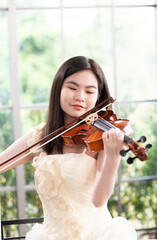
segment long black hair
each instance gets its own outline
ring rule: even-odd
[[[54,78],[51,90],[49,101],[49,106],[47,120],[45,125],[43,129],[42,137],[44,137],[64,125],[64,121],[63,112],[60,106],[60,95],[62,86],[65,79],[75,73],[84,70],[88,70],[92,71],[95,75],[98,81],[98,90],[99,96],[96,104],[97,104],[103,101],[109,97],[110,97],[110,94],[107,82],[104,74],[101,68],[96,61],[92,60],[94,59],[87,58],[83,56],[76,56],[64,62],[58,70]],[[62,153],[63,142],[62,137],[59,137],[42,147],[47,154],[56,153]]]

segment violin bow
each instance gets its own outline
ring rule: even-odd
[[[68,131],[84,121],[84,120],[89,114],[98,112],[99,111],[104,107],[107,107],[113,103],[116,100],[111,97],[109,97],[102,102],[97,105],[96,106],[85,113],[71,122],[63,126],[51,133],[46,136],[30,146],[26,148],[20,152],[16,154],[10,158],[2,162],[0,162],[0,173],[2,173],[13,168],[14,168],[14,164],[19,162],[22,159],[30,154],[35,152],[37,150],[45,145],[51,141],[52,141],[64,133]],[[16,158],[18,157],[19,157],[19,158],[15,160],[16,161],[10,163],[10,161]],[[37,146],[36,148],[32,150],[31,149],[35,147],[36,146]],[[18,156],[22,155],[23,153],[24,155],[20,157]],[[19,163],[17,166],[23,163]],[[25,152],[27,154],[24,154]],[[40,145],[38,146],[36,145]],[[30,152],[27,152],[28,151]]]

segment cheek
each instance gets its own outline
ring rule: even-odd
[[[63,109],[64,101],[66,100],[64,100],[65,96],[64,92],[65,91],[61,90],[60,99],[60,105],[63,111]]]
[[[67,109],[67,105],[69,102],[70,97],[71,99],[70,92],[67,90],[69,89],[64,89],[64,87],[61,91],[60,98],[60,105],[63,111],[65,110],[66,107]]]
[[[94,107],[95,106],[98,99],[98,96],[96,95],[93,96],[92,95],[88,101],[90,105]]]
[[[61,90],[60,98],[60,102],[63,103],[64,103],[65,100],[67,95],[66,92],[66,90],[64,89]]]

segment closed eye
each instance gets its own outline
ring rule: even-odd
[[[88,91],[87,90],[87,94],[94,94],[96,92]]]
[[[69,87],[69,89],[73,90],[77,90],[77,89],[73,87]]]

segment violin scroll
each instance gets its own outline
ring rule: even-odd
[[[146,141],[146,137],[145,136],[141,136],[139,140],[137,142],[132,140],[130,137],[125,135],[124,140],[124,142],[128,144],[129,148],[126,150],[122,150],[121,149],[120,154],[122,157],[126,156],[127,153],[131,150],[134,154],[135,156],[134,157],[130,157],[126,160],[128,164],[132,164],[135,159],[138,158],[139,160],[144,161],[148,159],[147,153],[148,151],[152,146],[151,144],[148,144],[144,147],[139,146],[138,142],[139,143],[140,142],[144,143]]]

